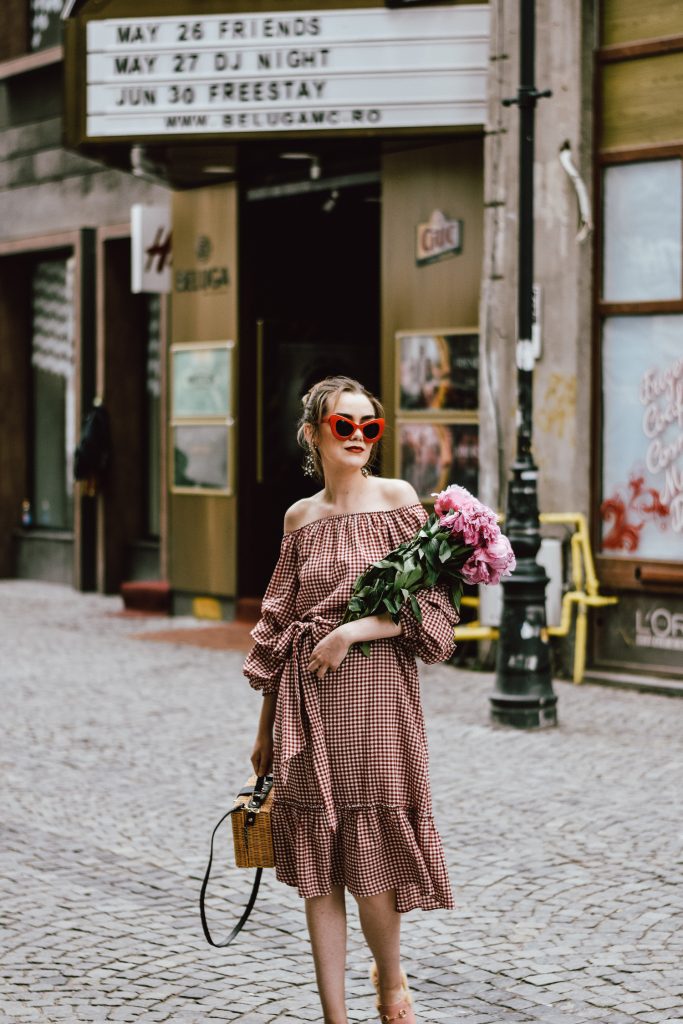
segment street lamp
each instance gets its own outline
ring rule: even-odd
[[[532,391],[534,359],[532,341],[533,229],[534,118],[537,100],[551,95],[549,90],[538,92],[535,87],[535,0],[520,0],[520,84],[516,98],[503,100],[504,106],[519,105],[518,326],[516,355],[518,390],[517,446],[508,493],[506,530],[517,559],[516,572],[503,580],[503,606],[497,654],[496,689],[490,697],[492,718],[499,723],[523,728],[556,725],[556,697],[552,688],[549,647],[546,627],[545,592],[548,578],[535,559],[541,543],[537,490],[537,468],[532,457]]]

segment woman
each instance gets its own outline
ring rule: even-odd
[[[296,502],[286,513],[280,557],[262,603],[262,618],[252,633],[255,643],[243,669],[253,688],[263,690],[263,704],[251,761],[256,774],[274,773],[273,828],[276,878],[297,888],[303,898],[325,1024],[347,1024],[344,988],[346,945],[345,888],[357,899],[361,926],[375,961],[371,969],[381,1021],[416,1024],[406,979],[401,968],[399,942],[401,914],[410,910],[454,907],[441,841],[432,818],[426,741],[415,655],[430,663],[449,659],[454,649],[453,628],[458,618],[443,587],[435,587],[418,594],[423,623],[404,610],[397,625],[386,613],[340,625],[355,579],[367,566],[416,533],[427,516],[412,486],[401,480],[387,480],[369,474],[384,426],[382,405],[356,381],[339,375],[319,382],[304,397],[298,439],[307,452],[303,468],[323,481],[322,491]],[[358,644],[372,640],[370,658],[364,657]]]

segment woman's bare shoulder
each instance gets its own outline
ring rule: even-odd
[[[419,498],[413,486],[408,482],[402,479],[393,479],[379,478],[384,499],[392,508],[396,508],[419,503]]]
[[[299,500],[287,509],[284,519],[284,534],[291,533],[312,521],[320,517],[318,495],[313,495]]]

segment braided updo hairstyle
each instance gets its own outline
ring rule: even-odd
[[[321,419],[325,416],[328,410],[328,400],[336,398],[339,394],[347,392],[365,395],[372,405],[375,417],[383,418],[385,414],[381,402],[359,382],[352,378],[342,375],[334,375],[325,378],[312,386],[302,399],[303,408],[297,431],[297,443],[311,456],[315,477],[324,484],[324,475],[322,463],[316,441],[318,436]],[[377,460],[379,444],[373,444],[366,465],[369,469]],[[308,422],[313,428],[313,442],[309,445],[304,432],[304,427]]]

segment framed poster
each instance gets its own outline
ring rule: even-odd
[[[232,355],[234,344],[231,340],[198,344],[175,344],[171,350],[172,369],[171,376],[171,414],[173,420],[218,417],[226,418],[232,416]]]
[[[232,480],[233,461],[231,457],[232,423],[176,423],[172,425],[172,449],[171,488],[174,493],[187,493],[208,492],[224,494],[231,494],[233,489]]]
[[[477,328],[447,328],[441,329],[397,332],[396,337],[396,381],[397,385],[396,406],[399,415],[416,412],[448,413],[478,410],[479,335]]]
[[[462,423],[429,422],[398,420],[397,425],[397,456],[396,475],[413,485],[420,499],[429,502],[432,494],[442,490],[450,484],[458,484],[476,494],[478,487],[479,454],[478,449],[478,425],[474,423]]]
[[[613,558],[632,557],[656,561],[683,561],[683,367],[681,339],[683,335],[683,314],[609,316],[604,320],[602,345],[603,417],[602,451],[601,554]]]

